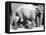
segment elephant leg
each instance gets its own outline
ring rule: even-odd
[[[37,19],[35,20],[37,20],[36,25],[38,28],[40,25],[40,19],[37,15]]]
[[[15,14],[12,14],[11,24],[10,22],[10,24],[12,29],[16,30],[18,26],[16,22],[16,18]]]
[[[32,20],[33,27],[37,26],[36,25],[34,20]]]

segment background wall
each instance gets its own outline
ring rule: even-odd
[[[46,35],[46,29],[45,32],[33,32],[33,33],[16,33],[16,34],[7,34],[5,33],[5,3],[7,1],[37,2],[37,3],[45,3],[45,10],[46,10],[46,0],[0,0],[0,35]],[[46,15],[46,11],[45,11],[45,15]],[[45,16],[45,20],[46,20],[46,16]],[[45,22],[46,23],[46,22]],[[45,25],[46,25],[46,24]]]

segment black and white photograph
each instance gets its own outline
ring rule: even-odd
[[[5,7],[6,7],[5,11],[6,9],[5,13],[6,12],[5,16],[6,15],[6,31],[8,31],[7,29],[9,29],[9,33],[10,32],[30,32],[41,31],[45,31],[45,4],[43,3],[37,3],[29,2],[31,3],[27,2],[6,2]]]

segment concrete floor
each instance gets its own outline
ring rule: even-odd
[[[27,31],[33,31],[44,30],[44,28],[42,24],[40,27],[34,27],[31,29],[19,28],[16,30],[10,29],[10,32],[16,32]]]

